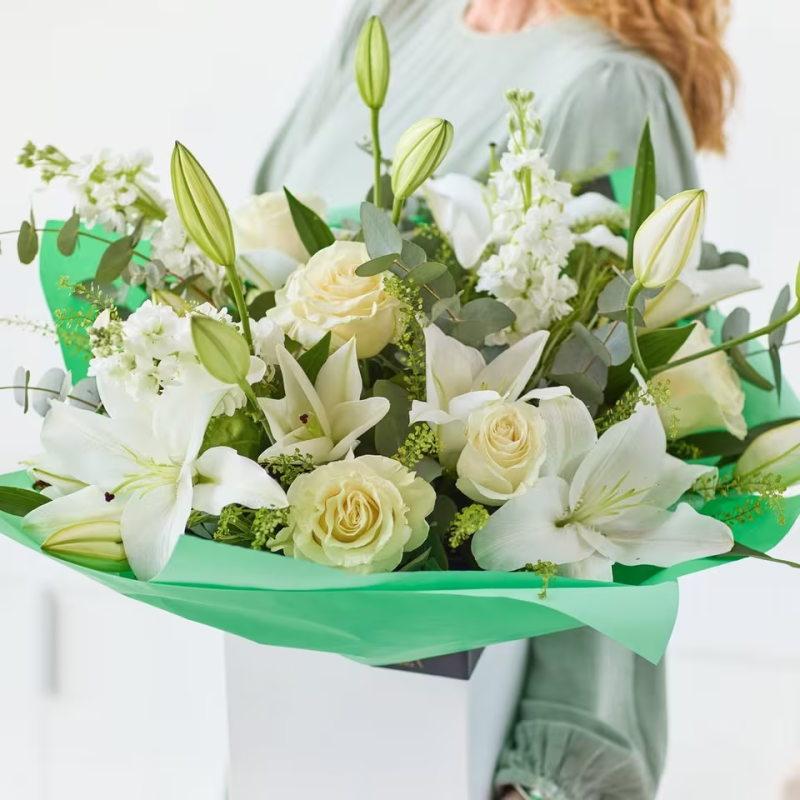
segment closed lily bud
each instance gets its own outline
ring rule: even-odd
[[[246,383],[251,364],[249,347],[241,334],[231,325],[200,315],[194,315],[191,320],[191,330],[192,340],[198,357],[203,367],[215,378],[224,384],[239,385]]]
[[[233,230],[229,213],[216,188],[205,171],[191,153],[180,143],[176,142],[171,161],[171,177],[176,206],[189,236],[212,261],[223,266],[230,267],[234,265],[236,255]]]
[[[384,104],[388,89],[390,76],[390,52],[385,29],[379,17],[373,15],[363,27],[357,43],[355,61],[355,74],[359,92],[366,106],[374,110],[380,109]]]
[[[124,572],[129,568],[121,533],[121,517],[124,503],[113,495],[91,486],[40,506],[29,513],[23,521],[23,531],[40,543],[42,550],[51,555],[81,566],[107,572]]]
[[[642,224],[634,238],[633,267],[637,281],[647,288],[658,288],[664,286],[677,278],[688,264],[699,261],[705,219],[706,193],[701,190],[691,190],[675,195],[654,211]]]
[[[736,465],[736,474],[740,476],[760,473],[780,476],[782,483],[787,486],[800,482],[800,422],[796,421],[788,424],[773,428],[757,437],[747,448]]]
[[[447,154],[453,141],[454,132],[452,124],[446,120],[438,118],[425,118],[412,125],[401,137],[395,151],[392,170],[392,187],[395,197],[408,198],[429,178],[433,175]]]

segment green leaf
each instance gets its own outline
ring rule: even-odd
[[[17,251],[20,262],[27,265],[34,261],[38,253],[39,247],[38,235],[36,231],[33,213],[31,209],[30,221],[24,221],[21,225],[17,241]]]
[[[256,461],[265,448],[262,438],[264,429],[249,415],[244,410],[240,409],[231,416],[222,414],[212,418],[206,430],[202,446],[200,452],[219,446],[231,447],[240,455],[251,460]]]
[[[777,419],[752,428],[748,432],[746,437],[742,440],[735,437],[727,431],[714,431],[692,435],[684,437],[681,441],[699,448],[703,457],[721,457],[720,466],[735,461],[757,437],[775,428],[797,421],[799,418]]]
[[[375,445],[379,454],[390,458],[398,451],[405,441],[409,432],[409,416],[411,408],[411,401],[405,389],[387,380],[376,380],[373,389],[373,395],[377,397],[384,397],[390,401],[390,410],[375,427]]]
[[[432,283],[447,271],[447,267],[443,264],[432,262],[423,262],[414,267],[406,274],[405,279],[411,283],[419,286]]]
[[[212,261],[226,267],[233,267],[236,253],[232,225],[228,211],[218,191],[208,175],[191,152],[180,143],[176,141],[171,160],[171,175],[174,199],[177,209],[189,236]]]
[[[313,347],[297,358],[297,361],[313,385],[316,381],[320,371],[330,356],[331,334],[329,330]]]
[[[414,470],[416,474],[428,483],[432,483],[443,474],[443,469],[439,461],[429,456],[425,456],[415,465]]]
[[[780,318],[786,314],[789,308],[791,297],[791,293],[789,285],[785,285],[780,292],[770,316],[770,323],[773,324]],[[780,348],[784,341],[786,335],[787,325],[784,324],[770,332],[768,338],[769,348]]]
[[[402,244],[401,255],[402,262],[407,268],[412,269],[428,260],[428,255],[424,249],[412,241],[404,239]]]
[[[400,253],[390,253],[373,259],[359,266],[356,270],[356,275],[363,277],[368,277],[383,273],[390,269],[400,257]]]
[[[250,351],[244,338],[235,328],[225,323],[196,314],[191,320],[191,331],[193,344],[200,362],[213,377],[225,384],[232,385],[239,385],[246,383],[250,365]]]
[[[72,256],[77,246],[80,221],[80,216],[76,211],[63,225],[57,236],[57,247],[60,253],[66,257]]]
[[[24,393],[23,414],[27,414],[29,410],[30,406],[30,395],[29,391],[31,374],[30,370],[26,370],[24,378]]]
[[[421,293],[423,304],[423,309],[426,313],[431,314],[434,307],[442,300],[447,300],[456,296],[456,285],[452,275],[448,270],[437,278],[427,284],[422,288]],[[455,306],[451,303],[445,306],[452,311]]]
[[[119,278],[130,262],[133,254],[134,244],[131,236],[126,236],[119,239],[108,246],[102,256],[95,277],[96,282],[103,284],[109,284]]]
[[[739,307],[733,310],[726,318],[722,328],[721,337],[723,342],[727,342],[745,335],[749,332],[750,326],[750,314],[747,309]]]
[[[770,391],[776,387],[768,380],[750,363],[746,354],[742,348],[737,347],[730,351],[729,354],[734,368],[741,378],[751,384],[765,391]]]
[[[175,284],[170,287],[171,292],[179,296],[183,294],[190,286],[203,277],[199,272],[195,274],[191,275]]]
[[[558,380],[571,379],[573,383],[586,389],[587,383],[580,379],[578,375],[590,375],[593,380],[588,386],[589,396],[596,400],[596,391],[604,389],[608,378],[608,368],[611,358],[604,344],[579,323],[573,325],[573,334],[562,345],[557,352],[550,372],[552,377],[558,376]]]
[[[774,345],[769,347],[769,355],[772,365],[775,384],[775,388],[777,392],[778,400],[780,401],[782,386],[782,368],[780,351],[779,347]]]
[[[766,561],[791,567],[796,569],[800,569],[800,564],[787,560],[775,558],[769,555],[748,547],[740,543],[736,542],[730,552],[716,557],[722,559],[747,557]]]
[[[257,321],[265,317],[268,311],[275,306],[275,291],[266,291],[259,294],[248,307],[248,311],[251,319]]]
[[[431,324],[449,312],[456,316],[460,313],[461,305],[460,297],[455,295],[434,301],[429,313]]]
[[[387,211],[391,211],[394,203],[394,194],[392,188],[392,181],[390,173],[384,173],[381,177],[380,183],[381,187],[381,204],[383,209]],[[375,188],[372,184],[366,198],[367,202],[374,204],[374,192]]]
[[[427,548],[418,555],[397,570],[398,572],[411,571],[419,571],[423,569],[424,565],[431,553],[431,548]]]
[[[402,253],[403,241],[400,233],[387,214],[369,202],[362,202],[361,207],[361,212],[360,216],[364,241],[371,259],[375,259],[389,254]]]
[[[744,254],[732,251],[728,251],[719,255],[721,266],[738,265],[749,269],[750,263],[749,258]]]
[[[554,374],[550,376],[556,382],[569,388],[574,395],[588,406],[590,410],[595,409],[601,405],[604,399],[604,391],[596,376],[590,372],[578,373],[571,374]]]
[[[655,210],[656,200],[656,166],[655,157],[650,130],[650,123],[649,118],[645,124],[640,141],[637,159],[630,215],[629,242],[628,265],[630,269],[633,262],[633,243],[637,232],[642,224]]]
[[[709,242],[703,242],[702,245],[700,264],[698,266],[698,270],[714,270],[722,267],[721,256],[716,246]]]
[[[24,517],[31,511],[51,501],[46,497],[37,492],[21,488],[5,487],[0,487],[0,512],[20,517]]]
[[[614,321],[627,322],[626,312],[627,300],[632,283],[626,277],[617,275],[604,289],[600,294],[597,301],[598,313]],[[644,293],[640,293],[635,302],[636,318],[635,320],[637,327],[645,327],[644,319],[645,299]]]
[[[622,321],[614,320],[594,330],[593,335],[597,337],[603,344],[610,355],[610,366],[617,366],[626,362],[631,356],[630,342],[626,325]]]
[[[458,320],[453,327],[452,335],[464,344],[475,347],[482,347],[486,336],[509,327],[516,319],[515,313],[504,304],[491,298],[479,298],[464,305],[459,314]]]
[[[296,230],[303,244],[311,255],[334,244],[336,239],[325,221],[311,209],[299,201],[289,190],[284,187],[284,191],[288,201],[289,207]]]

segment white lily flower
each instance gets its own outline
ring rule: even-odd
[[[800,481],[800,422],[796,421],[773,428],[755,438],[741,456],[736,466],[736,474],[740,476],[748,475],[752,476],[758,473],[779,475],[785,486],[792,486]]]
[[[436,427],[442,448],[441,460],[448,465],[454,464],[467,441],[466,427],[470,414],[493,403],[526,400],[540,394],[533,392],[520,397],[527,383],[537,366],[549,336],[548,331],[538,331],[527,336],[502,353],[488,365],[480,352],[447,335],[435,325],[425,327],[426,351],[426,401],[413,401],[410,419],[411,424],[424,421]]]
[[[21,463],[27,467],[28,476],[34,482],[40,482],[48,485],[41,490],[42,495],[51,499],[55,499],[75,493],[86,487],[85,483],[74,478],[67,466],[51,454],[43,453],[30,460]]]
[[[617,562],[629,565],[645,564],[666,567],[692,559],[727,553],[734,543],[731,531],[722,521],[698,514],[690,505],[681,502],[673,512],[669,510],[709,467],[687,464],[666,453],[666,437],[655,407],[641,405],[632,417],[610,428],[593,446],[585,447],[593,438],[590,419],[572,414],[570,421],[562,420],[561,431],[569,436],[562,441],[561,474],[541,478],[530,491],[507,502],[472,539],[473,554],[482,569],[512,571],[543,559],[566,567],[562,574],[597,580],[612,580],[612,565]]]
[[[464,268],[470,269],[476,266],[490,241],[492,229],[490,212],[486,197],[486,186],[465,175],[452,173],[437,179],[430,179],[423,187],[423,192],[437,226],[452,244],[457,259]]]
[[[361,399],[363,385],[357,361],[356,339],[352,338],[328,357],[313,385],[301,367],[282,345],[276,348],[277,358],[284,381],[285,397],[281,399],[260,398],[259,402],[266,415],[275,443],[260,456],[261,461],[283,454],[292,454],[297,450],[312,457],[315,463],[320,464],[339,460],[358,445],[358,437],[373,427],[388,413],[390,406],[388,399],[379,397]]]
[[[168,562],[193,508],[211,514],[219,514],[224,506],[236,502],[252,508],[287,506],[284,490],[258,465],[226,447],[214,447],[199,455],[206,427],[221,392],[198,394],[183,387],[171,387],[149,405],[137,404],[124,390],[104,393],[102,383],[100,392],[109,417],[54,403],[42,427],[42,441],[47,455],[69,465],[74,478],[126,501],[120,522],[122,538],[131,568],[141,581],[156,577]],[[55,526],[59,510],[77,494],[48,504]]]

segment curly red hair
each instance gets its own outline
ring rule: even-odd
[[[553,5],[565,13],[594,18],[612,31],[624,42],[637,48],[662,64],[668,71],[678,87],[693,128],[698,149],[724,152],[726,143],[724,124],[734,101],[737,81],[736,69],[722,42],[730,14],[730,0],[554,0]]]

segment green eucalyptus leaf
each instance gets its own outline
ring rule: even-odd
[[[199,273],[191,275],[175,284],[170,287],[170,291],[174,294],[180,296],[193,284],[204,277]]]
[[[398,230],[385,211],[368,202],[362,202],[360,216],[364,241],[371,259],[390,254],[402,253],[403,240]]]
[[[604,388],[592,371],[569,374],[554,374],[550,376],[553,381],[570,389],[574,396],[581,400],[593,413],[604,401]]]
[[[597,303],[598,313],[602,316],[614,321],[627,322],[626,312],[627,301],[632,283],[624,276],[618,275],[605,287],[598,297]],[[636,312],[635,321],[637,327],[644,327],[645,296],[643,291],[636,299],[634,307]]]
[[[284,187],[284,191],[288,201],[289,207],[296,230],[303,244],[311,255],[334,244],[336,240],[327,223],[311,209],[299,201],[289,190]]]
[[[30,391],[29,393],[31,375],[30,370],[26,370],[24,377],[24,389],[23,414],[27,414],[29,410],[30,406]]]
[[[76,211],[63,225],[58,234],[56,242],[59,252],[66,257],[72,256],[77,246],[80,221],[80,216]]]
[[[747,309],[739,307],[730,313],[725,320],[721,333],[722,341],[725,342],[738,338],[747,334],[750,329],[750,314]]]
[[[583,326],[578,323],[573,327],[573,335],[568,338],[557,351],[550,374],[553,379],[565,385],[578,387],[579,397],[589,404],[598,405],[602,400],[602,392],[608,380],[608,367],[611,357],[604,345]],[[592,380],[586,381],[581,378],[582,374],[587,376]],[[597,393],[599,389],[600,395],[599,401]]]
[[[456,294],[456,285],[453,276],[448,270],[437,278],[424,286],[421,290],[421,294],[423,305],[423,309],[426,313],[431,314],[434,307],[440,300],[446,300],[450,298],[454,298]],[[452,311],[455,305],[446,305]]]
[[[249,304],[248,309],[250,317],[253,321],[257,321],[265,317],[268,311],[276,306],[275,295],[275,291],[266,291],[257,295],[253,301]]]
[[[779,346],[771,345],[769,348],[769,356],[772,364],[776,393],[780,402],[782,387],[782,368],[780,350]]]
[[[594,330],[593,335],[597,337],[602,343],[608,352],[610,357],[610,366],[617,366],[626,362],[631,356],[631,351],[627,328],[625,323],[619,320],[614,320]]]
[[[432,305],[429,313],[431,323],[435,322],[441,317],[449,313],[457,317],[460,313],[461,307],[460,297],[456,295],[452,295],[435,301]]]
[[[443,264],[432,262],[423,262],[414,267],[405,275],[405,279],[411,283],[419,286],[432,283],[447,271],[447,267]]]
[[[31,211],[30,221],[23,221],[20,228],[17,241],[17,251],[20,262],[27,265],[33,262],[38,254],[39,246],[38,235],[36,231],[33,211]]]
[[[364,263],[356,269],[356,275],[363,277],[367,277],[377,275],[390,270],[400,258],[400,253],[391,253],[386,255],[380,256]]]
[[[789,285],[785,285],[780,292],[770,316],[770,324],[774,323],[780,318],[786,314],[789,308],[791,297],[791,291]],[[780,348],[785,339],[787,326],[785,324],[769,332],[768,341],[770,349],[775,348]]]
[[[720,254],[716,246],[709,242],[703,242],[702,245],[700,264],[698,266],[698,270],[714,270],[723,266]]]
[[[171,160],[171,177],[175,203],[183,223],[191,239],[214,263],[233,268],[236,256],[233,230],[229,213],[218,191],[208,175],[192,153],[180,143],[176,141]]]
[[[747,356],[741,347],[737,347],[729,352],[732,364],[735,370],[743,380],[765,391],[770,391],[776,387],[760,373],[749,361]]]
[[[429,456],[424,456],[415,466],[414,470],[416,474],[428,483],[432,483],[443,474],[443,469],[439,461]]]
[[[383,173],[380,180],[381,192],[381,207],[387,211],[391,211],[394,203],[394,194],[392,188],[392,181],[390,173]],[[374,204],[374,196],[375,188],[372,184],[366,198],[367,202]]]
[[[475,347],[482,347],[486,336],[509,327],[516,319],[515,313],[504,304],[491,298],[480,298],[470,302],[463,306],[453,327],[452,335],[464,344]]]
[[[328,359],[330,354],[331,338],[331,333],[329,330],[313,347],[298,357],[297,361],[313,385],[316,381],[320,371]]]
[[[21,488],[7,487],[0,487],[0,512],[20,517],[24,517],[31,511],[51,501],[48,498],[37,492]]]
[[[95,277],[96,282],[103,284],[110,284],[120,277],[130,262],[133,254],[134,244],[131,236],[125,236],[110,244],[103,253]]]
[[[633,263],[633,243],[636,235],[641,225],[655,210],[657,189],[655,153],[653,147],[650,129],[650,122],[648,117],[641,136],[637,158],[630,214],[628,260],[629,268]]]
[[[251,460],[256,461],[265,448],[265,444],[262,439],[263,435],[263,428],[250,416],[240,409],[231,416],[222,414],[212,418],[208,424],[200,453],[217,446],[231,447],[240,455]]]
[[[736,265],[749,268],[750,264],[749,258],[744,254],[733,251],[730,251],[720,254],[720,265],[724,267],[727,266]]]
[[[196,314],[191,320],[191,329],[192,339],[198,358],[206,370],[215,378],[225,384],[240,385],[246,382],[250,367],[250,351],[244,338],[235,328],[225,323]]]
[[[390,401],[390,410],[375,427],[375,445],[379,454],[388,457],[395,455],[404,443],[409,433],[409,416],[411,408],[411,402],[407,392],[404,388],[392,382],[385,380],[376,380],[373,389],[373,395],[377,397],[384,397]]]
[[[401,255],[402,262],[407,268],[412,269],[428,260],[428,254],[422,247],[410,240],[404,239],[402,244]]]

